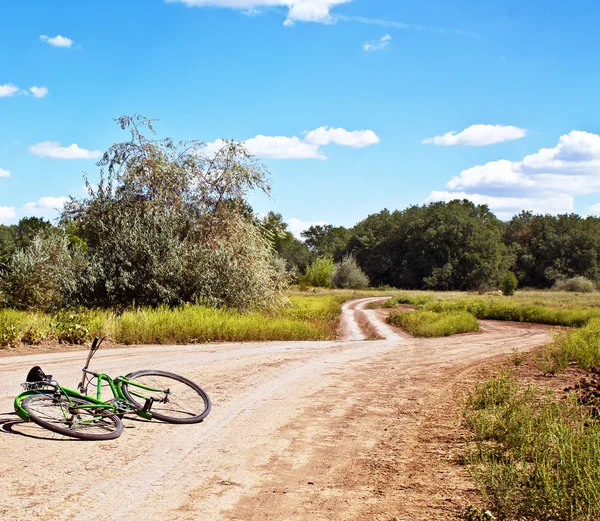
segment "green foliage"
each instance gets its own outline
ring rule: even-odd
[[[407,289],[461,290],[477,288],[488,283],[498,283],[501,274],[510,266],[511,257],[502,241],[502,223],[484,206],[475,206],[470,201],[457,201],[434,203],[422,206],[413,206],[401,212],[389,213],[386,209],[379,214],[370,216],[355,227],[348,246],[375,285],[384,283]]]
[[[514,295],[518,285],[518,281],[516,276],[512,271],[507,271],[503,276],[500,282],[500,288],[504,296],[510,296]]]
[[[113,145],[99,163],[101,174],[98,187],[88,184],[88,197],[82,200],[71,199],[65,207],[61,223],[86,246],[88,259],[70,303],[95,307],[157,306],[163,304],[178,306],[184,303],[200,303],[244,309],[282,304],[281,289],[288,283],[288,276],[261,229],[255,222],[244,196],[251,190],[257,188],[268,192],[267,171],[238,143],[226,142],[214,156],[208,157],[203,153],[204,143],[197,141],[175,143],[171,139],[155,140],[147,138],[142,132],[144,126],[153,132],[153,122],[140,116],[119,118],[119,125],[131,131],[131,140]]]
[[[336,261],[341,261],[347,249],[348,241],[350,237],[350,230],[343,227],[335,227],[331,225],[314,225],[300,235],[305,239],[305,244],[313,255],[313,257],[331,257]]]
[[[556,216],[546,215],[534,215],[530,212],[523,212],[508,222],[504,235],[504,240],[515,256],[514,270],[521,286],[544,288],[552,287],[556,282],[578,276],[583,276],[595,282],[600,281],[600,218],[594,217],[583,218],[574,214],[568,214]]]
[[[0,278],[0,301],[4,306],[19,309],[40,309],[44,310],[61,307],[64,297],[74,290],[75,281],[84,264],[84,260],[76,249],[71,248],[67,237],[58,231],[51,230],[40,232],[25,249],[16,250]]]
[[[305,272],[309,261],[309,251],[306,245],[294,237],[294,235],[287,230],[287,223],[284,222],[281,214],[270,212],[261,220],[260,224],[278,255],[285,260],[287,270],[295,275]]]
[[[600,316],[592,319],[583,327],[574,332],[557,335],[552,343],[547,346],[544,350],[537,355],[536,360],[538,368],[545,374],[554,374],[567,368],[569,364],[573,362],[578,364],[581,368],[586,369],[600,366]]]
[[[62,311],[55,315],[53,326],[58,341],[62,343],[77,344],[83,344],[87,341],[93,338],[89,324],[90,315],[83,310],[68,310]]]
[[[531,387],[522,389],[517,380],[508,373],[503,373],[479,385],[468,395],[464,413],[466,423],[473,433],[474,446],[466,458],[471,473],[482,490],[485,499],[499,519],[531,521],[546,520],[589,521],[597,519],[600,513],[600,423],[590,418],[589,413],[572,400],[555,402],[550,394],[544,394]]]
[[[369,280],[357,263],[355,258],[351,255],[345,255],[341,262],[335,264],[334,271],[332,277],[332,283],[334,287],[344,289],[365,289],[369,284]]]
[[[306,278],[311,285],[317,287],[332,287],[332,278],[335,268],[333,257],[324,256],[326,257],[317,257],[308,267],[306,273]]]
[[[387,323],[400,327],[416,337],[439,337],[476,331],[479,331],[479,321],[472,315],[464,311],[447,312],[441,313],[426,311],[409,311],[405,312],[393,312],[388,315]]]
[[[596,285],[591,281],[584,277],[578,276],[570,279],[558,281],[555,283],[554,288],[559,291],[577,292],[584,293],[591,293],[596,291],[597,289]]]

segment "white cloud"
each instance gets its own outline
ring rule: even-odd
[[[15,209],[14,207],[0,206],[0,223],[6,222],[8,221],[16,218],[16,214]]]
[[[289,26],[297,22],[315,22],[328,24],[336,22],[330,12],[333,7],[350,2],[352,0],[165,0],[170,3],[180,2],[192,7],[216,7],[227,8],[249,12],[261,7],[275,7],[279,6],[288,8],[288,14],[284,24]]]
[[[0,85],[0,98],[5,97],[10,97],[19,92],[19,88],[18,87],[14,85],[9,83],[9,84]]]
[[[21,208],[21,212],[27,215],[44,216],[49,216],[61,211],[68,198],[63,196],[61,197],[56,197],[49,196],[40,198],[37,202],[30,202],[26,204]]]
[[[290,137],[284,136],[272,136],[258,135],[243,142],[249,153],[258,157],[268,159],[315,159],[326,160],[327,157],[320,147],[331,144],[335,144],[355,148],[361,148],[379,143],[381,139],[371,130],[350,131],[340,128],[321,127],[315,130],[306,133],[304,139],[294,136]],[[202,152],[206,157],[212,157],[222,148],[225,142],[221,140],[217,140],[206,145]]]
[[[40,35],[40,40],[44,41],[53,46],[58,47],[66,48],[70,48],[74,42],[69,38],[59,35],[53,37],[49,37],[46,35]]]
[[[37,98],[41,98],[45,97],[48,93],[48,88],[46,87],[40,87],[34,86],[29,89],[32,94]]]
[[[540,213],[562,213],[574,211],[574,196],[600,192],[600,135],[579,131],[573,131],[560,137],[557,147],[551,148],[544,148],[533,154],[527,156],[521,161],[498,160],[466,169],[447,183],[448,192],[432,192],[428,200],[447,200],[457,198],[465,198],[481,204],[488,204],[492,210],[502,212],[516,212],[526,209]],[[590,208],[590,212],[600,210],[600,204]]]
[[[306,230],[312,226],[325,225],[329,223],[322,221],[312,222],[302,221],[296,218],[292,218],[287,221],[288,229],[297,239],[302,239],[301,233]]]
[[[600,203],[597,203],[589,208],[588,212],[592,215],[600,216]]]
[[[452,131],[440,136],[436,136],[423,140],[422,143],[446,146],[462,145],[469,146],[483,146],[523,138],[527,134],[527,130],[512,126],[482,124],[477,124],[469,127],[459,133]]]
[[[388,47],[391,42],[392,37],[388,34],[378,40],[374,40],[367,42],[363,44],[363,49],[366,51],[373,51],[382,50]]]
[[[0,177],[10,177],[11,174],[10,173],[8,170],[3,170],[5,169],[0,168]]]
[[[379,137],[371,130],[348,131],[342,128],[332,128],[324,126],[309,132],[305,135],[305,141],[321,146],[333,143],[340,145],[356,148],[360,148],[380,143]]]
[[[467,199],[478,205],[483,204],[488,205],[493,212],[501,218],[509,218],[513,215],[523,210],[527,210],[537,213],[549,213],[556,214],[573,212],[574,206],[574,197],[566,195],[557,195],[543,199],[539,199],[535,197],[507,197],[479,194],[474,194],[462,192],[435,191],[427,198],[426,202],[444,201],[446,202],[457,199]]]
[[[92,150],[92,151],[81,148],[76,144],[73,144],[67,147],[61,147],[61,143],[57,142],[46,141],[29,147],[29,152],[34,155],[58,159],[97,159],[103,154],[98,150]]]
[[[573,131],[568,134],[561,136],[557,147],[540,149],[537,153],[526,156],[522,161],[514,162],[503,160],[491,162],[468,169],[448,182],[447,187],[452,190],[461,190],[476,191],[481,189],[492,190],[520,190],[535,194],[554,192],[576,195],[588,194],[600,190],[600,136],[583,131]]]

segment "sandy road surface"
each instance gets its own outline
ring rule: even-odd
[[[40,365],[63,384],[76,385],[85,356],[83,351],[0,358],[0,520],[85,520],[105,518],[116,520],[380,520],[455,519],[456,510],[474,494],[465,472],[448,460],[454,440],[447,438],[456,420],[453,405],[453,390],[477,362],[517,348],[527,350],[548,341],[547,328],[486,322],[483,332],[444,339],[418,340],[405,337],[382,323],[379,311],[363,309],[373,298],[345,305],[342,329],[347,339],[336,342],[280,342],[189,346],[140,347],[99,351],[91,367],[115,375],[149,367],[181,373],[200,383],[212,397],[213,412],[199,425],[173,425],[125,419],[126,430],[117,441],[85,442],[60,439],[31,423],[20,423],[12,411],[12,400],[31,365]],[[365,341],[358,324],[366,319],[384,340]]]

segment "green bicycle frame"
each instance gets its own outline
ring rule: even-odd
[[[73,406],[82,409],[97,409],[110,410],[116,414],[122,414],[128,412],[133,412],[139,416],[148,419],[152,419],[152,413],[141,410],[136,410],[132,407],[125,406],[130,403],[127,399],[122,390],[123,383],[131,387],[138,388],[147,391],[167,393],[169,391],[154,388],[129,380],[124,377],[119,377],[114,379],[107,375],[102,373],[94,373],[86,370],[86,373],[90,373],[97,378],[96,389],[96,397],[90,396],[69,388],[64,387],[57,384],[48,384],[48,389],[31,390],[27,390],[21,393],[15,398],[14,407],[17,414],[23,421],[30,421],[29,415],[22,405],[23,400],[30,396],[41,394],[52,396],[56,395],[62,397],[66,397]],[[115,402],[109,402],[102,400],[102,384],[105,380],[108,384]],[[72,398],[78,398],[90,402],[84,404],[72,402]],[[132,396],[133,395],[145,400],[144,395],[131,391]]]

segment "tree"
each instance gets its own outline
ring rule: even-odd
[[[556,216],[546,215],[534,215],[530,212],[523,212],[516,216],[507,224],[504,234],[504,240],[515,256],[514,271],[519,281],[520,286],[544,288],[550,287],[559,281],[579,276],[585,277],[596,282],[600,282],[600,219],[595,217],[583,218],[574,214],[568,214]]]
[[[306,245],[314,257],[332,256],[335,261],[340,261],[343,257],[347,250],[348,242],[350,238],[350,231],[343,227],[335,227],[331,225],[313,225],[307,230],[302,232],[302,236],[305,240]]]
[[[275,250],[280,257],[285,261],[287,270],[293,273],[304,273],[309,261],[309,251],[305,244],[299,241],[288,229],[287,223],[284,222],[282,215],[271,211],[259,222],[265,231]]]
[[[251,157],[241,144],[226,140],[214,155],[208,156],[201,141],[196,140],[176,143],[171,139],[149,139],[142,130],[154,132],[152,120],[137,115],[118,118],[121,128],[130,130],[130,141],[112,145],[100,161],[100,181],[96,188],[87,182],[88,197],[80,200],[72,198],[66,203],[62,216],[62,224],[69,227],[85,244],[88,252],[88,264],[82,275],[79,295],[82,304],[101,306],[154,305],[163,304],[176,305],[186,302],[203,302],[211,305],[241,308],[275,304],[287,279],[268,242],[254,221],[245,199],[246,194],[254,188],[269,192],[266,168]]]

